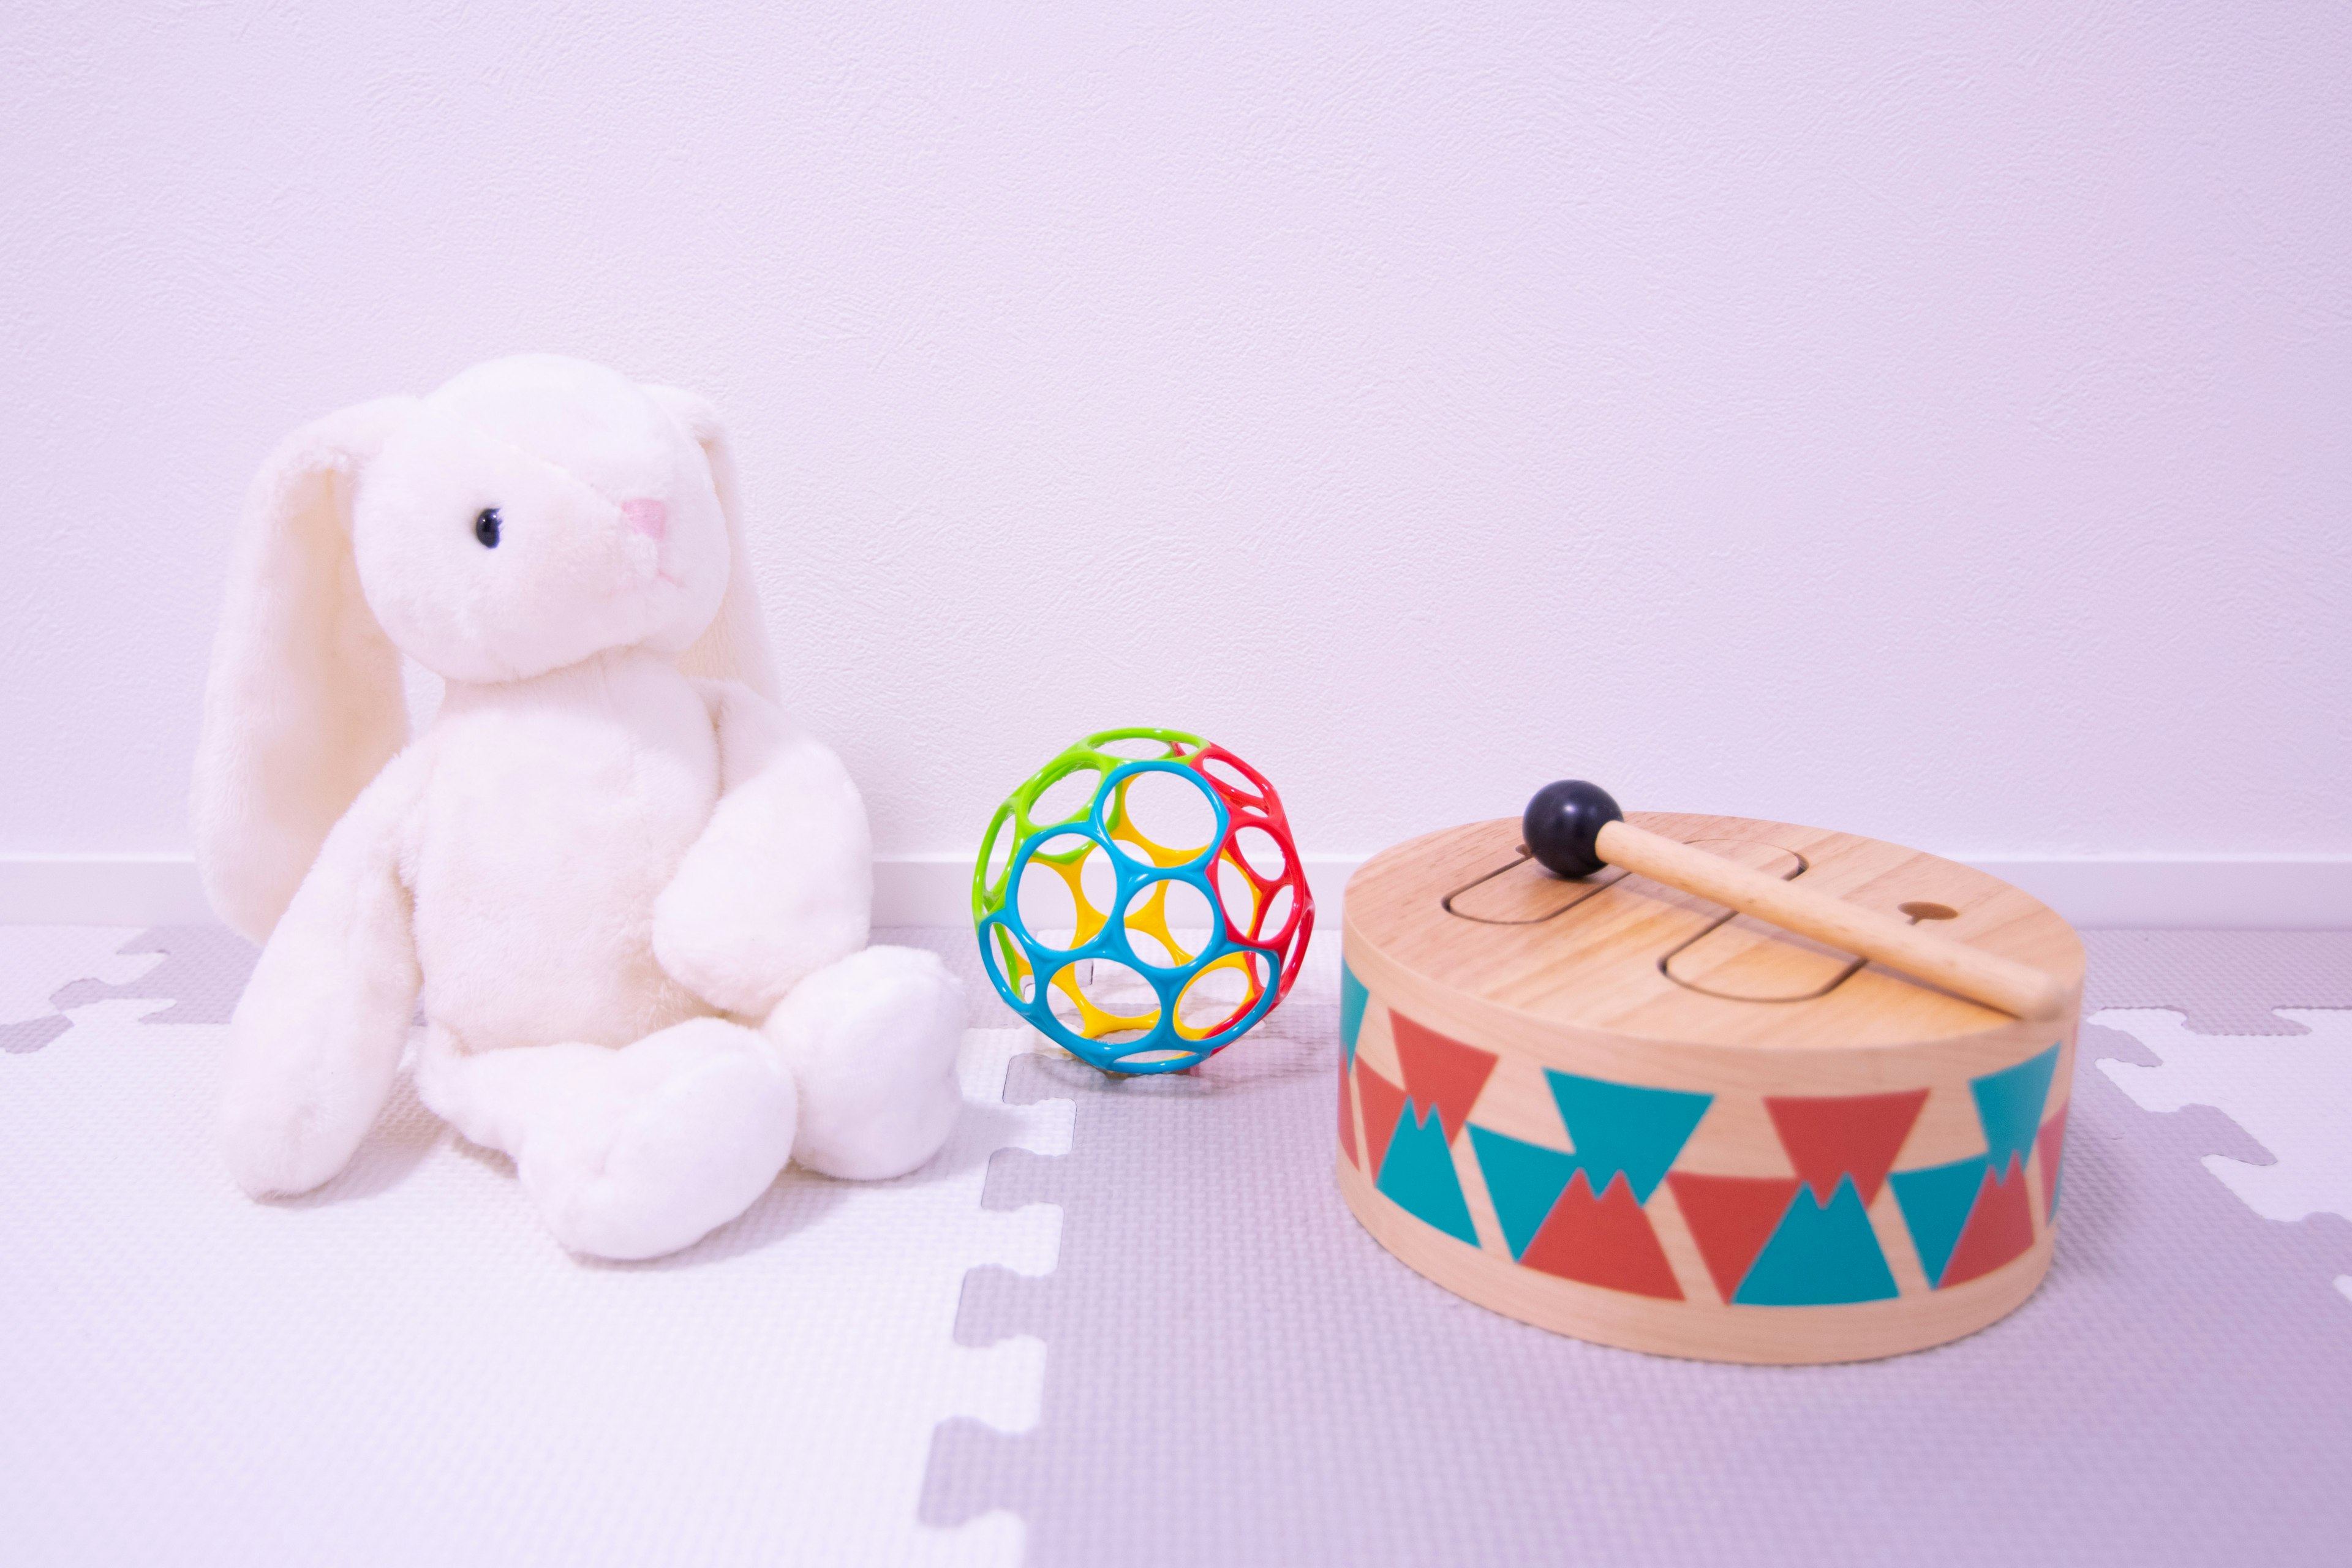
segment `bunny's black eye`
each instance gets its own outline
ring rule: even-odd
[[[474,534],[484,548],[495,549],[500,542],[501,519],[498,509],[484,509],[474,521]]]

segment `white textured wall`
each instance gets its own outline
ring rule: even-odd
[[[1087,728],[1139,721],[1204,728],[1275,774],[1311,849],[1360,851],[1445,822],[1508,812],[1547,777],[1592,775],[1633,805],[1777,815],[1978,853],[2352,851],[2352,11],[2334,5],[1641,6],[1168,8],[807,5],[107,5],[49,1],[0,22],[0,851],[173,850],[228,523],[245,478],[276,437],[308,416],[523,347],[575,352],[715,395],[739,433],[765,598],[801,708],[852,760],[891,851],[966,848],[1013,780]]]

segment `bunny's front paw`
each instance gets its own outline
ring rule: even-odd
[[[245,1193],[255,1198],[290,1196],[310,1191],[339,1174],[355,1151],[359,1139],[334,1126],[320,1108],[264,1095],[232,1095],[225,1107],[220,1139],[232,1177]]]
[[[674,1026],[622,1049],[600,1054],[594,1069],[571,1078],[569,1090],[531,1122],[517,1154],[518,1173],[559,1241],[574,1251],[614,1259],[642,1259],[677,1250],[742,1213],[765,1191],[787,1161],[796,1128],[797,1097],[793,1080],[757,1034],[719,1019],[701,1018]]]
[[[863,945],[866,934],[862,887],[833,890],[758,857],[742,856],[726,840],[708,840],[692,849],[656,904],[653,948],[664,970],[697,994],[720,1009],[749,1018],[763,1017],[800,978]]]
[[[961,988],[936,954],[920,950],[877,945],[850,955],[803,980],[769,1017],[763,1029],[793,1071],[801,1092],[801,1123],[793,1157],[802,1165],[840,1178],[872,1180],[898,1176],[924,1163],[940,1150],[954,1129],[963,1104],[956,1067],[964,1021]]]

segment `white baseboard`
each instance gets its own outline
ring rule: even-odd
[[[2002,879],[2040,899],[2081,929],[2352,930],[2352,857],[2012,858],[1987,854],[1951,857]]]
[[[2352,857],[2031,858],[1990,855],[1956,857],[2035,894],[2079,927],[2117,929],[2352,930]],[[87,924],[132,926],[203,922],[214,919],[186,855],[0,854],[0,924]],[[970,919],[971,859],[961,854],[886,856],[876,865],[877,925],[961,925]],[[1306,867],[1327,927],[1336,920],[1341,890],[1363,856],[1308,856]]]

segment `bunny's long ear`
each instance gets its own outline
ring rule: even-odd
[[[363,601],[349,533],[352,496],[360,471],[417,400],[399,396],[360,405],[305,426],[278,446],[252,482],[234,545],[227,595],[208,677],[194,779],[192,815],[198,868],[213,907],[231,926],[255,941],[265,940],[293,897],[331,826],[407,739],[399,657]]]
[[[711,405],[696,395],[667,385],[648,385],[644,389],[667,409],[695,439],[704,451],[726,521],[730,556],[730,582],[717,616],[698,638],[677,657],[680,669],[690,676],[739,680],[772,701],[781,701],[781,690],[769,645],[745,540],[740,496],[730,441]]]

